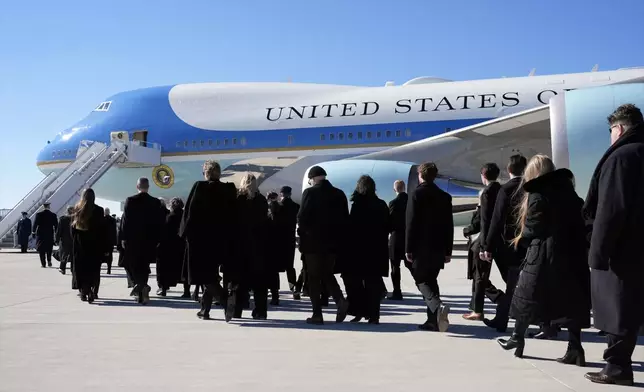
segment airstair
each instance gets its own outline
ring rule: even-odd
[[[131,143],[127,140],[112,138],[112,144],[81,140],[76,160],[68,165],[65,169],[57,173],[50,173],[23,198],[14,207],[0,222],[0,240],[15,230],[24,210],[33,221],[35,215],[45,202],[49,202],[51,211],[59,215],[64,212],[65,207],[74,203],[78,200],[83,189],[93,186],[114,164],[123,167],[138,167],[155,166],[160,164],[160,147],[156,145],[143,145],[136,143]]]

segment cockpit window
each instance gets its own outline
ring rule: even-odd
[[[108,111],[111,105],[111,101],[106,101],[108,102],[103,102],[93,111]]]

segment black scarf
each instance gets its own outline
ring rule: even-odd
[[[628,131],[613,144],[608,149],[600,160],[593,174],[586,199],[583,209],[583,215],[587,225],[591,227],[596,215],[598,201],[598,193],[599,179],[602,167],[606,160],[617,150],[623,146],[634,143],[644,143],[644,124],[638,124]]]

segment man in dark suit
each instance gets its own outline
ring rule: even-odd
[[[509,309],[513,291],[520,271],[520,266],[525,254],[525,250],[521,248],[516,249],[510,244],[516,233],[517,208],[522,201],[524,193],[521,187],[523,173],[527,164],[527,158],[517,154],[510,157],[507,169],[511,179],[501,186],[498,191],[493,213],[485,241],[485,247],[481,246],[480,258],[488,262],[494,260],[500,273],[506,284],[506,295],[498,301],[496,315],[493,320],[483,319],[486,325],[500,332],[506,332],[509,319]]]
[[[111,270],[113,261],[113,252],[117,242],[117,232],[116,219],[110,215],[110,211],[108,207],[103,210],[105,211],[106,227],[107,233],[106,244],[105,257],[104,261],[107,265],[107,274],[111,274]]]
[[[32,232],[32,223],[28,216],[27,212],[22,212],[22,217],[18,223],[16,233],[21,250],[21,253],[27,253],[28,246],[29,242],[29,238]]]
[[[481,169],[481,180],[484,186],[480,196],[480,234],[478,240],[480,249],[489,249],[487,242],[487,234],[489,230],[493,215],[498,193],[501,187],[497,180],[500,173],[499,167],[494,163],[486,163]],[[474,271],[474,283],[473,306],[472,312],[468,314],[464,314],[463,318],[467,320],[483,320],[484,303],[486,291],[497,289],[491,285],[489,280],[491,269],[491,263],[481,259],[480,253],[474,257],[473,263]]]
[[[427,305],[428,320],[418,327],[422,330],[445,332],[449,326],[449,306],[442,303],[437,279],[441,269],[451,261],[454,231],[451,196],[436,185],[434,181],[438,174],[438,170],[435,163],[424,163],[418,167],[418,175],[419,185],[410,196],[406,214],[406,240],[405,245],[406,257],[412,264],[414,280]]]
[[[320,166],[315,166],[310,169],[308,174],[309,182],[312,186],[304,191],[302,197],[302,204],[298,214],[298,219],[300,234],[300,248],[305,257],[309,293],[313,309],[313,316],[307,319],[307,324],[323,324],[322,309],[322,285],[327,286],[328,292],[332,295],[337,306],[336,322],[342,322],[346,318],[349,306],[334,276],[334,272],[336,260],[342,249],[345,236],[344,230],[347,224],[349,215],[346,195],[340,190],[332,186],[326,178],[326,172]]]
[[[61,216],[58,223],[58,227],[56,232],[55,241],[59,245],[58,252],[60,261],[59,272],[64,275],[66,274],[66,267],[67,263],[72,261],[73,241],[71,230],[72,215],[74,211],[74,206],[68,206],[66,215]]]
[[[150,264],[155,260],[157,247],[164,223],[165,215],[160,205],[159,200],[149,195],[149,180],[142,176],[137,183],[138,194],[127,198],[124,205],[121,230],[122,247],[125,252],[125,260],[131,272],[135,285],[133,292],[138,298],[137,302],[143,304],[149,302],[149,293],[151,289],[148,283],[150,271]]]
[[[283,186],[280,191],[280,195],[281,201],[279,202],[278,219],[280,228],[279,239],[280,271],[285,271],[287,275],[287,279],[289,283],[289,287],[295,298],[295,287],[297,283],[297,278],[294,266],[295,249],[296,245],[295,240],[296,235],[297,217],[299,212],[300,206],[291,199],[292,192],[292,188],[288,186]]]
[[[391,229],[389,241],[389,256],[391,268],[391,276],[393,288],[393,294],[387,298],[390,300],[403,300],[401,288],[401,261],[403,261],[408,269],[412,271],[411,266],[407,261],[405,257],[405,241],[406,219],[406,212],[408,201],[408,195],[405,191],[405,183],[401,180],[395,180],[393,187],[398,196],[389,202],[389,211],[390,215]]]
[[[47,264],[50,268],[52,265],[51,260],[56,230],[58,226],[58,220],[56,214],[50,211],[50,203],[46,201],[43,205],[44,210],[43,210],[36,214],[35,221],[33,227],[33,234],[36,238],[36,247],[39,254],[42,268],[46,268]]]
[[[632,355],[636,346],[638,330],[644,321],[644,256],[640,242],[644,236],[644,120],[641,110],[630,103],[619,107],[608,117],[611,140],[611,146],[600,160],[592,177],[584,209],[584,216],[592,228],[589,255],[589,265],[591,269],[591,291],[594,322],[595,327],[605,332],[608,339],[608,347],[604,353],[605,367],[599,372],[586,373],[586,378],[596,383],[608,384],[633,385]]]

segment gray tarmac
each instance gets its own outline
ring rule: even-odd
[[[375,391],[398,392],[418,390],[439,391],[551,392],[628,390],[628,388],[590,384],[582,377],[586,371],[598,371],[602,366],[603,338],[597,336],[594,330],[584,331],[588,368],[565,366],[553,361],[566,350],[565,332],[555,341],[527,340],[524,360],[500,349],[494,339],[501,336],[478,322],[465,321],[461,318],[469,303],[471,282],[465,279],[466,254],[461,250],[439,277],[444,301],[451,305],[450,329],[445,334],[419,331],[416,326],[425,320],[425,309],[408,272],[403,270],[403,288],[407,296],[403,302],[383,301],[380,325],[334,323],[334,304],[325,313],[326,326],[309,326],[303,321],[311,314],[308,298],[298,301],[292,299],[282,275],[281,307],[269,307],[269,321],[254,321],[246,310],[243,319],[225,324],[222,310],[213,309],[211,322],[196,319],[197,303],[180,299],[181,287],[170,291],[167,298],[152,297],[148,306],[137,305],[129,296],[124,271],[115,267],[111,276],[103,273],[99,299],[92,305],[82,302],[71,288],[71,275],[60,275],[56,268],[41,269],[36,253],[22,254],[4,250],[0,254],[0,391],[206,391]],[[642,338],[634,354],[636,383],[644,389],[644,348]],[[497,285],[503,284],[496,273],[492,278]],[[486,307],[489,316],[495,309],[489,302]]]

